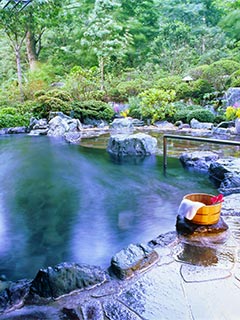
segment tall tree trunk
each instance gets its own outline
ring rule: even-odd
[[[36,49],[36,41],[34,37],[34,35],[31,30],[28,30],[26,36],[26,43],[27,55],[29,63],[30,69],[32,71],[36,69],[37,67],[38,57]]]
[[[24,97],[22,81],[22,73],[21,62],[20,53],[20,49],[19,47],[15,47],[15,53],[17,69],[18,84],[20,93],[20,98],[22,102],[24,101]]]
[[[102,57],[100,57],[99,60],[100,73],[101,77],[101,82],[100,89],[103,91],[105,87],[104,82],[104,58]]]

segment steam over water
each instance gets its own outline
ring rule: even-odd
[[[33,278],[40,268],[66,261],[99,265],[105,268],[109,266],[111,258],[114,254],[131,243],[145,243],[162,233],[175,230],[175,223],[178,207],[185,194],[195,192],[204,192],[217,193],[205,174],[198,174],[189,172],[183,169],[178,159],[168,158],[168,166],[167,175],[163,176],[162,163],[162,156],[151,156],[141,160],[113,161],[105,150],[87,148],[76,145],[71,145],[60,139],[44,137],[14,136],[0,137],[0,274],[4,274],[11,280],[23,278]]]

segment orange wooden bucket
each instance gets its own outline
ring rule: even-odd
[[[222,202],[214,204],[211,204],[211,198],[215,196],[214,195],[201,193],[196,193],[192,194],[189,194],[183,197],[186,199],[193,201],[201,202],[205,204],[205,206],[204,206],[199,209],[198,209],[196,214],[192,220],[188,220],[196,224],[203,225],[211,225],[217,223],[219,220],[222,206]]]

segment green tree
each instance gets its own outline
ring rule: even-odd
[[[88,20],[85,26],[85,31],[83,35],[82,44],[93,50],[97,57],[101,75],[101,90],[104,90],[104,83],[105,69],[106,65],[112,61],[116,61],[121,58],[125,55],[129,44],[131,40],[131,37],[126,29],[124,29],[117,19],[116,13],[121,3],[115,0],[96,0],[95,5],[93,11],[89,15]]]
[[[22,11],[18,12],[19,11],[12,11],[11,8],[0,9],[0,27],[7,37],[15,55],[15,59],[17,68],[17,73],[18,83],[20,94],[20,98],[23,102],[24,98],[22,81],[22,69],[21,56],[21,52],[27,32],[25,28],[25,22],[24,15]]]

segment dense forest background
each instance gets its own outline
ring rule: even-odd
[[[195,112],[208,105],[219,111],[213,121],[219,121],[225,118],[218,99],[228,87],[240,86],[240,0],[139,0],[44,0],[40,1],[34,0],[24,8],[15,5],[13,0],[6,8],[1,0],[0,19],[1,36],[0,41],[0,127],[27,123],[32,115],[39,117],[47,117],[50,111],[60,111],[77,116],[83,122],[90,118],[110,120],[116,112],[133,116],[144,120],[149,119],[153,122],[165,119],[172,121],[180,120],[189,121],[189,111]],[[198,112],[200,120],[213,120],[208,110],[204,109],[206,113]]]

